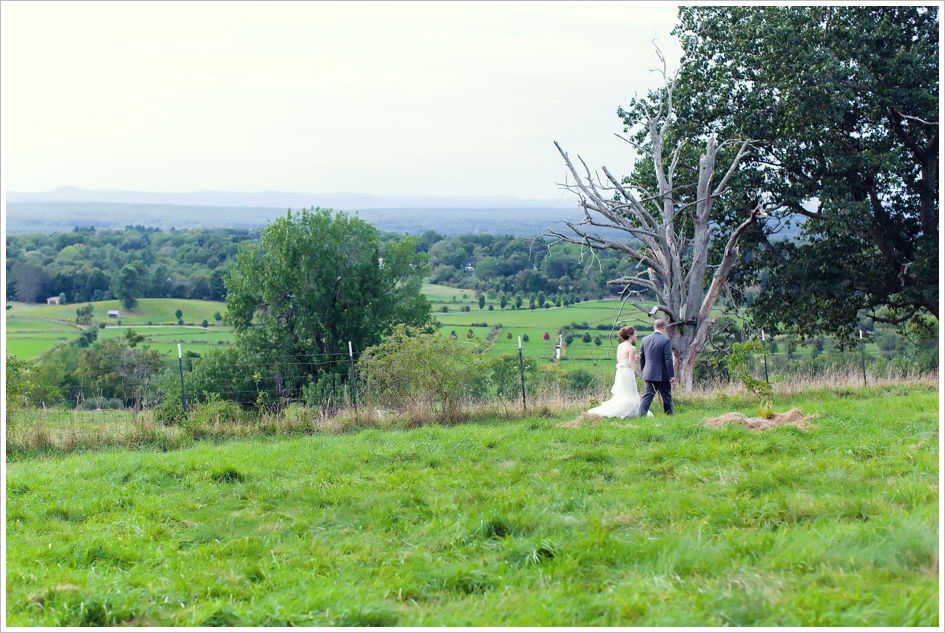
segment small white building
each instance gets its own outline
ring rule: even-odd
[[[121,315],[119,310],[115,309],[111,310],[108,310],[107,315],[108,318],[121,318]]]
[[[56,297],[51,297],[47,298],[47,306],[58,306],[59,304],[60,299],[57,295]]]

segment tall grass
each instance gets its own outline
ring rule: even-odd
[[[11,626],[679,626],[939,626],[938,473],[938,387],[930,382],[775,394],[777,410],[796,406],[817,417],[810,431],[786,426],[760,432],[733,425],[713,430],[702,420],[740,407],[750,413],[757,402],[746,397],[713,394],[679,407],[677,416],[562,427],[569,414],[533,414],[521,419],[479,418],[463,424],[359,429],[357,433],[257,437],[222,443],[207,441],[169,452],[109,450],[19,460],[7,466],[7,624]]]
[[[154,411],[102,410],[85,411],[57,408],[8,412],[6,452],[9,460],[25,459],[33,455],[110,448],[170,450],[187,446],[198,440],[226,440],[262,435],[289,435],[319,433],[341,433],[370,428],[389,429],[410,428],[432,424],[452,424],[487,419],[515,420],[534,415],[572,415],[610,397],[609,388],[576,393],[564,384],[544,380],[527,394],[524,408],[520,395],[464,400],[459,411],[446,420],[424,407],[397,412],[384,411],[379,405],[362,399],[360,408],[353,407],[347,390],[341,395],[339,408],[329,410],[292,405],[284,410],[221,415],[214,405],[192,404],[188,421],[178,424],[165,424],[159,421]],[[862,373],[850,368],[814,374],[790,375],[772,385],[776,396],[787,397],[826,390],[841,394],[864,387]],[[753,413],[759,402],[735,382],[699,383],[689,395],[677,389],[673,394],[676,410],[692,407],[699,409],[721,402]],[[938,372],[924,374],[888,370],[866,376],[870,388],[862,393],[873,393],[888,387],[920,388],[938,385]]]

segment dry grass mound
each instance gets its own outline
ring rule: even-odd
[[[775,413],[771,418],[757,417],[750,418],[740,412],[733,412],[714,418],[708,418],[704,421],[714,429],[730,423],[741,424],[753,430],[763,430],[780,426],[791,425],[806,430],[813,427],[808,423],[816,416],[812,415],[806,416],[796,407],[785,413]]]
[[[567,422],[565,422],[559,425],[560,427],[571,428],[576,428],[581,426],[582,424],[587,423],[593,425],[598,423],[603,419],[602,416],[585,412],[576,418]]]

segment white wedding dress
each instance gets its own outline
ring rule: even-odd
[[[613,386],[611,390],[613,397],[599,406],[591,409],[586,413],[608,418],[626,418],[638,416],[641,402],[635,379],[635,374],[628,359],[622,359],[616,366],[616,373]],[[653,417],[652,412],[648,412],[648,417]]]

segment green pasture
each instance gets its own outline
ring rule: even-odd
[[[13,335],[8,334],[6,338],[6,343],[5,347],[6,353],[15,355],[23,359],[35,359],[44,353],[60,344],[68,342],[71,339],[58,334],[50,335],[43,334]]]
[[[466,303],[472,300],[477,300],[475,296],[475,290],[465,289],[459,289],[438,284],[424,283],[421,288],[421,293],[426,296],[431,303],[451,303],[454,297],[457,302],[463,301],[462,295],[466,293],[467,297]]]
[[[124,309],[117,300],[92,302],[93,308],[92,323],[102,322],[113,323],[118,319],[108,319],[107,310],[120,309],[122,325],[139,325],[151,322],[155,324],[173,324],[177,322],[175,310],[182,309],[184,322],[199,324],[205,319],[213,324],[215,312],[225,313],[225,303],[185,299],[139,299],[139,305],[132,311]],[[18,302],[8,302],[13,307],[7,311],[7,317],[22,316],[40,317],[74,322],[76,317],[76,309],[87,304],[71,304],[63,306],[48,306],[41,304],[25,304]]]
[[[59,332],[69,334],[78,334],[82,330],[74,325],[28,317],[8,317],[6,320],[6,332],[18,334],[27,333],[36,333]]]
[[[194,443],[179,450],[108,450],[17,459],[6,468],[6,625],[18,627],[89,626],[443,626],[666,627],[736,626],[777,627],[939,627],[939,415],[937,387],[928,385],[813,392],[774,399],[776,411],[795,407],[817,416],[808,430],[785,426],[760,432],[735,425],[714,430],[702,420],[731,411],[755,414],[757,401],[716,398],[685,403],[675,416],[563,428],[567,415],[422,427]]]

